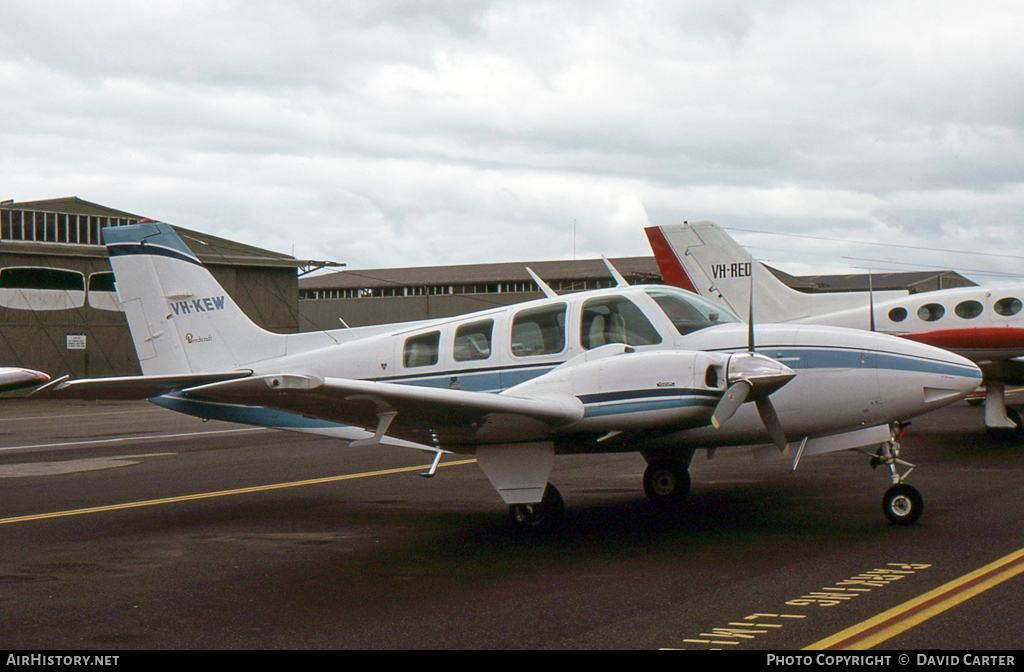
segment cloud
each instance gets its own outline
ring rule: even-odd
[[[848,239],[878,236],[905,244],[992,252],[1022,245],[1022,45],[1015,30],[1023,12],[1010,2],[973,5],[952,2],[574,3],[529,1],[138,3],[43,2],[9,2],[0,31],[0,115],[0,178],[4,198],[23,200],[70,195],[304,257],[337,260],[355,267],[459,263],[648,253],[643,225],[708,218],[733,227]],[[824,241],[777,238],[771,247],[781,263],[847,266]],[[922,255],[921,263],[956,264],[956,255]]]

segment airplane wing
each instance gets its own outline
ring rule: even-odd
[[[379,441],[384,435],[427,445],[446,445],[521,442],[550,437],[557,429],[581,420],[584,413],[582,402],[574,396],[566,394],[527,398],[517,396],[338,378],[321,378],[309,375],[282,374],[257,376],[208,384],[183,390],[187,397],[265,407],[364,428],[375,433],[374,440]]]

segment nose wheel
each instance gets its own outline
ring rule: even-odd
[[[885,516],[895,525],[909,525],[916,521],[923,511],[923,499],[919,491],[912,486],[904,483],[897,483],[888,489],[883,497],[883,509]]]
[[[897,525],[911,525],[922,515],[924,505],[923,498],[918,490],[904,481],[913,469],[913,465],[899,458],[900,450],[899,440],[905,433],[908,424],[899,424],[894,427],[894,435],[892,440],[881,444],[877,452],[870,455],[872,469],[884,464],[889,470],[893,485],[884,493],[882,502],[884,514],[889,521]],[[901,475],[897,469],[898,464],[909,468]]]

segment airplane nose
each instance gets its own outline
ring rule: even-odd
[[[950,353],[955,359],[953,363],[964,368],[966,372],[958,378],[959,385],[958,386],[962,397],[975,390],[982,381],[983,373],[978,365],[972,361],[961,356]]]
[[[928,351],[931,357],[937,359],[941,362],[932,379],[923,383],[924,402],[929,405],[945,405],[966,397],[969,393],[975,390],[982,381],[983,375],[979,367],[969,359],[948,351],[932,349]]]
[[[740,381],[745,381],[751,384],[751,390],[748,398],[752,399],[765,397],[782,387],[796,376],[796,372],[784,364],[772,358],[756,353],[740,353],[730,356],[727,367],[727,381],[730,386]]]

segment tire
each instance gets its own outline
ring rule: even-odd
[[[923,498],[918,490],[912,486],[902,483],[895,485],[888,489],[883,497],[883,511],[890,522],[897,525],[909,525],[915,522],[921,515],[923,511]]]
[[[513,526],[522,531],[541,534],[552,532],[558,529],[564,524],[565,512],[565,504],[560,492],[549,483],[545,488],[541,502],[529,504],[515,504],[509,506],[509,519]]]
[[[664,508],[674,508],[679,506],[688,498],[691,486],[691,481],[688,469],[680,464],[670,461],[656,461],[650,463],[645,470],[643,478],[643,485],[645,493],[650,500],[657,505]]]

